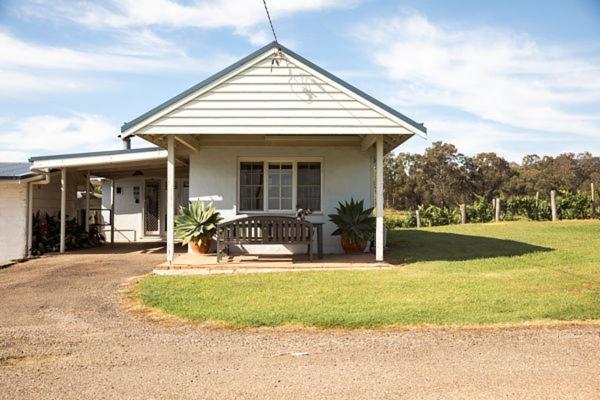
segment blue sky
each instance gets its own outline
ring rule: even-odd
[[[484,1],[269,0],[270,9],[281,43],[429,128],[429,141],[415,137],[400,148],[404,151],[421,151],[436,139],[453,143],[466,154],[492,150],[516,162],[525,154],[558,154],[564,152],[600,151],[600,0]],[[260,0],[182,1],[159,0],[55,1],[34,0],[2,0],[0,8],[0,161],[19,161],[35,155],[119,148],[119,126],[272,40]]]

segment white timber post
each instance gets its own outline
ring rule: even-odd
[[[464,203],[460,205],[461,223],[462,224],[466,224],[466,206]]]
[[[88,169],[86,176],[86,188],[85,209],[85,231],[89,233],[89,221],[90,215],[89,217],[90,199],[89,193],[90,187],[90,172]]]
[[[383,261],[384,239],[384,212],[383,201],[384,197],[383,188],[383,164],[384,150],[383,135],[377,135],[376,144],[376,261]]]
[[[115,229],[115,197],[116,187],[115,180],[114,177],[111,181],[111,209],[110,213],[111,225],[111,244],[114,243]]]
[[[27,214],[28,212],[27,219],[27,255],[30,256],[32,255],[32,240],[33,218],[33,193],[34,187],[31,181],[28,185],[28,195]]]
[[[175,157],[175,150],[174,135],[168,135],[168,140],[167,173],[167,242],[166,246],[167,254],[167,261],[172,265],[174,254],[174,203]]]
[[[62,167],[61,172],[61,193],[60,216],[60,253],[64,253],[65,251],[66,222],[66,210],[67,178],[67,169]]]

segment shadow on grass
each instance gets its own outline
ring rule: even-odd
[[[463,235],[452,233],[434,232],[412,229],[405,230],[391,231],[388,241],[390,248],[386,259],[393,264],[403,264],[424,261],[460,261],[476,259],[526,255],[530,253],[552,251],[553,249],[517,241],[478,236]]]

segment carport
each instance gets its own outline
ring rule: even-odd
[[[76,176],[84,176],[86,188],[89,188],[91,177],[102,178],[110,181],[110,207],[102,207],[101,212],[108,214],[107,222],[102,225],[110,226],[110,242],[115,242],[115,184],[117,180],[133,176],[160,178],[167,176],[167,150],[155,147],[149,148],[133,149],[129,148],[129,143],[125,142],[126,149],[118,150],[44,156],[30,158],[31,171],[47,175],[60,170],[60,252],[65,252],[66,223],[68,194],[67,190],[68,180]],[[183,177],[188,175],[188,161],[184,153],[174,161],[174,171],[176,177]],[[85,228],[89,233],[90,225],[90,190],[85,190]]]

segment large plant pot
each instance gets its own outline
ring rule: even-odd
[[[359,243],[349,240],[346,236],[342,235],[341,238],[341,244],[346,254],[359,254],[363,253],[365,248],[368,242],[364,241]]]
[[[189,245],[192,253],[199,254],[205,254],[209,253],[212,242],[212,239],[204,239],[200,243],[194,242],[190,242]]]

